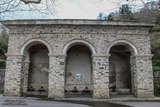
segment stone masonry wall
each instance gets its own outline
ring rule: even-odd
[[[135,82],[136,88],[135,87],[136,92],[136,96],[139,97],[153,97],[154,94],[153,89],[154,91],[153,82],[153,77],[152,66],[146,66],[148,65],[152,65],[151,59],[152,61],[152,56],[136,56],[135,72],[136,80]]]
[[[65,57],[67,56],[63,55],[59,56],[54,55],[50,55],[50,60],[49,65],[50,63],[49,72],[49,93],[48,97],[53,98],[61,98],[65,97],[64,94],[64,90],[65,76],[64,72],[65,74]]]
[[[23,55],[22,50],[25,49],[24,44],[32,40],[36,42],[36,40],[44,41],[48,46],[50,52],[49,59],[50,60],[49,67],[49,97],[64,97],[65,74],[65,65],[66,53],[64,48],[69,42],[75,41],[70,45],[77,44],[83,44],[90,48],[92,52],[93,58],[93,98],[109,98],[109,90],[108,86],[109,82],[109,68],[108,59],[109,54],[107,50],[112,43],[116,41],[126,41],[126,42],[134,45],[137,50],[133,56],[137,57],[135,54],[142,56],[146,56],[151,54],[150,47],[150,38],[148,34],[148,31],[151,25],[128,23],[107,22],[103,23],[100,21],[85,21],[87,22],[79,21],[70,21],[66,20],[58,21],[57,22],[53,20],[48,22],[42,21],[38,21],[35,23],[31,21],[19,21],[3,22],[9,28],[10,32],[8,50],[7,57],[8,55],[7,66],[6,76],[5,83],[5,95],[20,95],[20,88],[18,88],[21,84],[20,80],[21,68],[21,61],[17,62],[16,58],[10,60],[10,55]],[[137,86],[135,89],[138,97],[142,96],[145,97],[145,92],[150,95],[153,93],[152,75],[151,60],[148,59],[148,57],[139,57],[135,58],[137,66],[136,71],[138,75],[135,80],[137,81],[135,85]],[[140,86],[144,84],[146,84],[142,92]],[[144,73],[147,75],[143,77],[143,82],[139,80],[141,79]],[[83,41],[83,43],[78,43],[79,40]],[[86,43],[91,44],[89,46],[84,43]],[[147,65],[149,67],[146,69]],[[140,70],[143,69],[143,72]],[[138,63],[144,64],[142,65]]]
[[[93,97],[96,98],[109,98],[109,86],[108,88],[109,84],[109,61],[108,56],[93,56]]]
[[[93,45],[96,50],[98,54],[106,54],[106,51],[109,44],[116,40],[123,39],[127,40],[133,43],[137,47],[139,54],[151,54],[150,49],[150,37],[148,36],[147,27],[146,29],[139,27],[125,27],[121,26],[121,27],[101,26],[75,26],[63,25],[63,27],[59,25],[46,26],[44,25],[42,26],[10,26],[10,39],[8,53],[12,53],[17,54],[20,52],[21,48],[26,41],[30,39],[37,38],[47,41],[51,46],[53,51],[53,53],[61,53],[63,48],[66,43],[72,40],[78,39],[88,41]],[[19,40],[19,43],[15,44],[15,40]]]
[[[16,56],[12,55],[11,57],[11,55],[7,57],[7,63],[5,75],[5,80],[4,91],[4,95],[13,96],[21,96],[22,89],[21,86],[22,88],[21,83],[22,76],[21,73],[21,68],[22,64],[21,66],[22,60],[22,56]]]

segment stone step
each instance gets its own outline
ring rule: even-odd
[[[48,95],[48,92],[41,92],[33,91],[29,91],[25,93],[24,96],[31,97],[37,97],[42,98],[46,97],[47,99]]]
[[[90,92],[65,92],[65,97],[68,98],[80,98],[78,97],[83,98],[91,98],[92,97],[92,93]]]

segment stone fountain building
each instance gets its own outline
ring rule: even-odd
[[[89,93],[92,98],[109,98],[115,91],[117,94],[130,93],[137,97],[154,97],[153,83],[152,60],[152,56],[150,48],[150,36],[148,35],[149,29],[154,25],[150,24],[138,23],[109,21],[91,20],[16,20],[14,21],[4,21],[3,24],[8,28],[10,33],[9,36],[8,52],[6,54],[7,58],[4,91],[4,95],[9,96],[36,95],[45,95],[51,98],[63,98],[67,96],[67,94],[80,93]]]

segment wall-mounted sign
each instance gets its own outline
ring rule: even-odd
[[[79,82],[82,78],[82,75],[79,73],[77,73],[75,77]]]

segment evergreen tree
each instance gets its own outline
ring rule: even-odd
[[[157,14],[156,23],[158,25],[160,25],[160,13],[158,16]]]
[[[97,18],[97,20],[107,20],[107,18],[105,14],[101,12],[100,12]]]
[[[1,59],[5,60],[6,58],[5,53],[7,53],[8,41],[8,35],[6,31],[5,32],[4,27],[2,31],[0,34],[0,59]]]
[[[122,5],[119,9],[120,20],[123,21],[128,21],[133,19],[133,17],[132,13],[131,8],[128,4],[123,4],[125,5]]]
[[[112,14],[111,13],[109,14],[107,19],[110,20],[114,20]]]
[[[6,58],[5,53],[7,53],[8,41],[8,33],[4,30],[4,26],[0,34],[0,72],[4,70],[6,66]]]
[[[160,0],[158,2],[158,9],[160,9]]]

